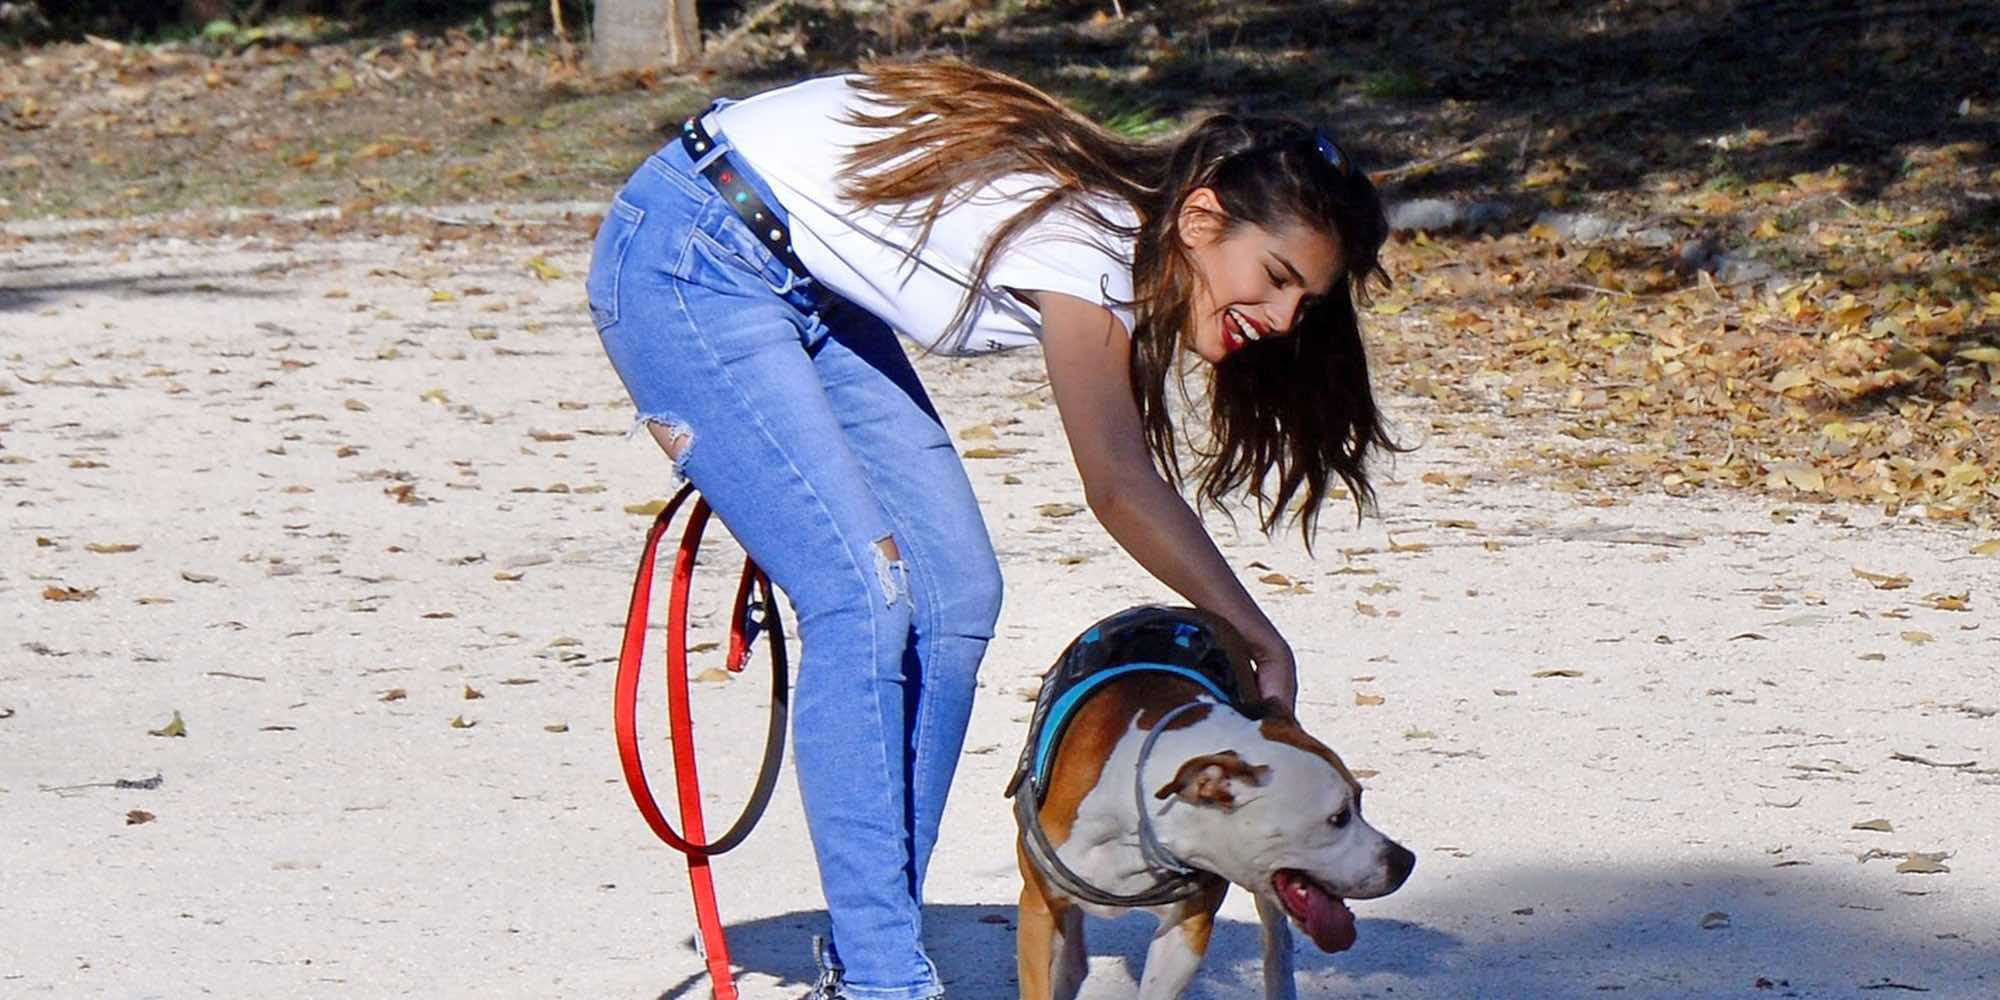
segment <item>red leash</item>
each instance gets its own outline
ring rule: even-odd
[[[719,839],[706,841],[693,743],[687,668],[687,622],[688,600],[700,538],[711,509],[697,496],[675,558],[667,621],[667,688],[670,728],[682,834],[668,824],[650,790],[639,753],[636,721],[639,675],[643,661],[652,578],[660,539],[693,489],[691,483],[676,494],[650,527],[637,573],[626,624],[614,697],[614,726],[622,769],[637,807],[656,837],[687,856],[702,949],[716,1000],[737,1000],[708,858],[739,846],[761,815],[775,785],[782,756],[788,703],[787,666],[782,623],[768,578],[748,558],[745,562],[732,610],[727,670],[741,672],[749,655],[752,626],[767,629],[773,674],[773,693],[764,759],[755,785],[741,815]],[[752,623],[748,617],[753,607],[762,608],[762,621]]]

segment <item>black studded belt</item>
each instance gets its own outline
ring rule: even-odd
[[[789,219],[780,208],[766,202],[748,181],[741,163],[727,153],[712,158],[700,171],[780,262],[802,279],[811,274],[793,251]],[[679,140],[692,161],[700,164],[716,146],[716,142],[702,125],[698,117],[690,117],[683,124]]]

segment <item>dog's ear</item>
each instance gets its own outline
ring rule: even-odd
[[[1191,804],[1221,807],[1225,811],[1235,808],[1238,787],[1262,785],[1270,770],[1269,766],[1249,764],[1232,750],[1190,758],[1182,764],[1173,780],[1154,793],[1157,799],[1176,797]]]

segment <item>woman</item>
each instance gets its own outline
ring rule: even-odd
[[[1239,581],[1180,492],[1177,433],[1166,402],[1169,376],[1197,358],[1209,381],[1208,442],[1194,446],[1198,497],[1217,508],[1240,489],[1255,499],[1267,534],[1293,505],[1306,540],[1335,475],[1363,510],[1373,501],[1364,466],[1371,449],[1389,446],[1370,392],[1354,303],[1377,266],[1387,224],[1371,183],[1324,134],[1291,119],[1214,116],[1171,143],[1145,144],[1114,137],[1023,82],[956,62],[883,65],[712,106],[643,165],[615,199],[597,239],[587,293],[603,344],[649,432],[796,608],[802,647],[794,704],[797,774],[833,930],[814,997],[913,1000],[944,995],[919,936],[923,879],[969,716],[976,672],[1000,609],[1001,574],[964,469],[896,334],[938,353],[973,354],[1038,343],[1090,510],[1140,565],[1189,601],[1230,621],[1251,644],[1262,694],[1291,703],[1296,686],[1291,648]]]

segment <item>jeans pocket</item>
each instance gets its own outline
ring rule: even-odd
[[[586,282],[587,298],[596,329],[602,333],[617,323],[620,309],[619,296],[620,277],[627,253],[646,212],[620,196],[614,198],[595,239],[590,269]]]

